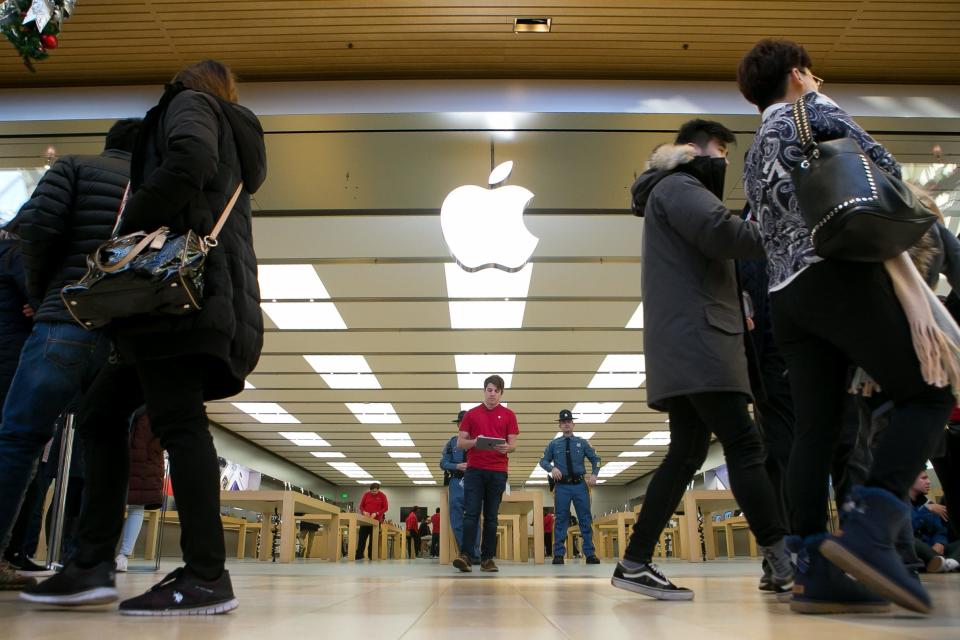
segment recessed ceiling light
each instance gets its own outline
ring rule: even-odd
[[[534,478],[544,478],[548,477],[549,473],[541,467],[539,465],[535,466],[529,477]]]
[[[374,479],[368,479],[366,480],[358,480],[357,479],[356,484],[364,486],[369,486],[376,482],[376,483],[381,484],[383,484]]]
[[[523,484],[530,485],[547,485],[549,481],[547,480],[526,480]]]
[[[618,457],[623,457],[627,458],[636,457],[647,457],[655,453],[651,451],[625,451],[620,453]]]
[[[589,384],[587,388],[639,388],[645,381],[645,358],[643,354],[611,354],[606,356],[595,375]]]
[[[586,440],[588,440],[594,436],[596,432],[592,431],[586,432],[587,431],[581,432],[575,431],[574,434],[575,436],[580,437]],[[559,430],[554,437],[554,439],[562,437],[563,433]]]
[[[643,329],[643,303],[641,302],[628,322],[625,328],[630,329]]]
[[[397,464],[406,475],[411,478],[432,478],[433,476],[426,463],[401,462]]]
[[[436,485],[438,481],[434,480],[414,480],[413,483],[415,485]]]
[[[244,390],[254,390],[255,386],[248,381],[246,379],[244,382]]]
[[[646,434],[646,435],[636,442],[634,446],[655,446],[670,445],[670,431],[654,431]]]
[[[609,478],[617,475],[637,464],[636,461],[628,462],[622,462],[615,461],[606,463],[602,466],[598,475],[599,478]]]
[[[422,457],[420,453],[414,452],[388,452],[388,455],[392,458],[398,459],[403,458],[411,458],[418,459]],[[401,446],[407,446],[406,444]]]
[[[272,424],[299,424],[300,422],[295,416],[291,415],[277,403],[261,402],[233,402],[233,406],[254,418],[261,423]]]
[[[598,484],[603,484],[607,482],[607,480],[605,479],[597,479],[596,482]]]
[[[612,415],[622,406],[623,402],[579,402],[574,405],[572,411],[575,421],[581,423],[606,423]]]
[[[345,406],[353,413],[360,423],[365,424],[400,424],[401,420],[390,403],[345,403]]]
[[[289,440],[298,446],[311,447],[326,447],[330,444],[315,432],[278,432],[279,435]]]
[[[551,31],[552,25],[552,18],[542,17],[530,18],[532,17],[525,17],[521,18],[515,18],[514,23],[514,33],[547,33]]]
[[[343,330],[347,328],[335,305],[329,302],[322,303],[312,302],[263,302],[261,307],[279,329],[284,330]]]
[[[258,265],[258,281],[262,300],[295,300],[330,299],[329,295],[313,266],[309,264],[293,264],[291,265]]]
[[[305,359],[331,389],[381,389],[380,384],[363,355],[304,355]]]
[[[373,477],[354,462],[328,462],[327,464],[341,473],[353,479],[360,479],[358,478],[369,479]]]
[[[405,432],[372,432],[370,435],[375,438],[382,447],[411,447],[415,445],[409,434]]]
[[[312,456],[323,459],[324,458],[328,458],[332,459],[337,458],[345,458],[345,454],[341,452],[310,452]]]
[[[480,354],[454,355],[459,389],[482,389],[484,379],[493,374],[499,374],[504,380],[505,388],[510,388],[512,381],[512,372],[515,366],[516,354],[481,355]]]
[[[456,329],[522,328],[526,301],[449,301],[449,308],[451,328]]]
[[[501,299],[506,298],[517,299],[527,298],[533,268],[533,264],[527,264],[520,271],[511,273],[498,269],[486,269],[476,272],[467,272],[454,263],[444,264],[448,298],[484,298]]]

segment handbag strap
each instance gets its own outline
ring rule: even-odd
[[[98,269],[105,273],[113,273],[123,268],[133,260],[147,247],[151,244],[156,237],[167,232],[167,227],[162,227],[148,234],[147,234],[122,258],[112,265],[104,264],[101,260],[99,247],[94,253],[94,261]]]
[[[803,153],[808,156],[816,149],[817,144],[813,137],[808,112],[803,95],[793,103],[793,115],[797,128],[799,139]]]
[[[214,227],[208,235],[204,237],[204,242],[207,247],[212,247],[217,246],[217,237],[222,230],[239,197],[243,187],[242,181],[237,187],[235,191],[220,215]]]

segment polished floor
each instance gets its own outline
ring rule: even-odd
[[[334,637],[364,640],[387,639],[473,639],[516,638],[525,640],[569,638],[593,640],[627,638],[647,640],[673,638],[810,640],[911,638],[933,640],[960,638],[960,574],[928,576],[923,578],[937,605],[932,616],[919,616],[897,609],[885,615],[800,616],[756,590],[757,564],[749,560],[715,561],[700,565],[671,560],[661,565],[673,581],[696,590],[693,602],[659,602],[614,589],[609,585],[612,563],[595,566],[568,564],[561,567],[501,563],[501,574],[461,574],[430,560],[332,564],[320,562],[285,565],[242,561],[228,564],[241,607],[228,615],[199,618],[131,618],[119,616],[111,605],[77,610],[33,606],[17,600],[16,594],[0,592],[0,637],[5,640],[63,638],[77,640],[109,638],[200,640],[262,638],[281,640]],[[118,576],[118,587],[124,597],[142,592],[163,575],[138,572]],[[176,566],[165,562],[164,572]]]

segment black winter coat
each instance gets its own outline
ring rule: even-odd
[[[266,178],[266,157],[262,129],[255,115],[248,109],[178,85],[170,85],[158,105],[147,113],[131,163],[131,195],[123,215],[119,234],[154,230],[163,225],[178,233],[191,229],[202,236],[208,234],[241,179],[245,187],[206,262],[202,309],[188,316],[141,316],[113,322],[115,343],[125,361],[138,361],[171,357],[204,356],[204,398],[211,401],[240,393],[247,375],[257,365],[263,341],[263,324],[252,232],[250,197]]]
[[[21,255],[18,240],[0,240],[0,397],[5,396],[17,367],[21,349],[32,328],[32,321],[22,314],[23,305],[27,303],[27,296]]]
[[[18,225],[17,233],[21,236],[28,291],[31,299],[42,299],[35,320],[51,322],[75,322],[64,306],[59,293],[65,284],[79,280],[86,272],[86,257],[109,237],[116,222],[119,206],[129,177],[130,153],[109,148],[98,156],[66,156],[60,159],[45,173],[28,202],[23,205],[17,217]]]

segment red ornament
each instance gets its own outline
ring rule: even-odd
[[[41,42],[44,48],[49,49],[56,49],[59,44],[57,36],[50,34],[45,34],[40,36]]]

